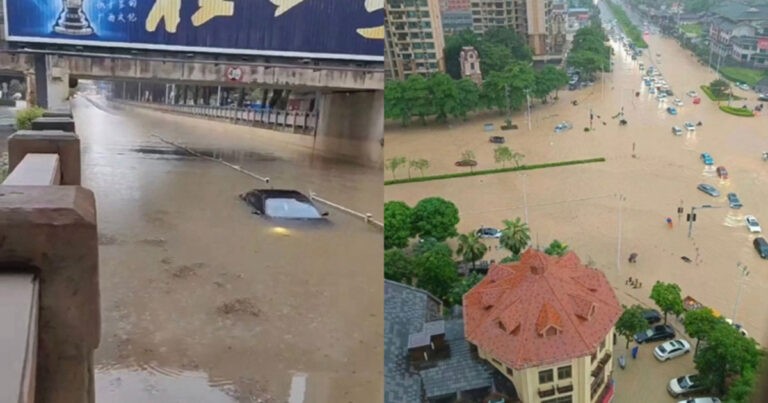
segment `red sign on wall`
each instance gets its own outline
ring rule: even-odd
[[[768,38],[758,38],[757,45],[758,49],[761,50],[768,50]]]

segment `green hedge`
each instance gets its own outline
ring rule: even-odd
[[[754,117],[753,111],[749,109],[740,108],[723,105],[719,106],[721,111],[737,116],[744,117]]]
[[[766,76],[766,72],[761,70],[737,67],[720,67],[720,74],[725,78],[731,81],[738,82],[742,82],[752,87],[754,87],[762,78]]]
[[[21,130],[30,129],[32,121],[37,118],[42,117],[45,110],[41,108],[37,107],[30,107],[21,110],[17,112],[16,117],[16,121],[17,129]]]
[[[701,85],[700,87],[703,92],[707,95],[710,100],[715,101],[728,101],[729,99],[727,95],[720,97],[716,97],[712,92],[708,85]],[[730,99],[733,100],[743,100],[747,98],[740,97],[736,95],[733,95]]]
[[[581,160],[562,161],[558,162],[530,165],[522,165],[518,167],[514,167],[502,168],[455,173],[430,176],[417,177],[402,179],[385,180],[384,186],[408,183],[423,182],[464,177],[476,176],[521,171],[572,165],[585,164],[599,162],[606,162],[604,157]]]
[[[648,44],[644,41],[642,33],[631,21],[621,6],[614,4],[612,1],[608,0],[606,2],[614,16],[624,32],[638,48],[648,48]]]

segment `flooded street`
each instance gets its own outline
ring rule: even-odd
[[[512,117],[519,130],[500,131],[504,116],[489,113],[449,127],[435,125],[402,129],[394,122],[387,128],[386,157],[426,158],[431,165],[426,175],[455,172],[467,169],[453,166],[465,149],[475,151],[479,169],[496,168],[488,136],[505,135],[508,147],[525,155],[525,164],[603,157],[608,161],[600,163],[392,186],[385,187],[385,200],[402,200],[412,205],[423,198],[437,194],[454,202],[460,210],[459,232],[470,232],[481,226],[501,227],[503,219],[528,218],[534,246],[545,248],[554,238],[565,242],[584,260],[605,271],[623,303],[652,303],[648,296],[655,280],[679,283],[684,295],[691,295],[730,318],[744,325],[749,334],[764,346],[768,340],[768,318],[762,305],[768,289],[768,262],[759,258],[751,243],[755,236],[747,230],[743,216],[750,214],[768,225],[768,163],[761,161],[761,152],[768,149],[768,115],[745,119],[720,112],[716,104],[705,97],[698,106],[685,93],[713,80],[716,76],[673,40],[654,35],[646,39],[651,47],[636,62],[616,43],[611,43],[616,51],[614,71],[585,89],[559,92],[560,100],[544,106],[537,100],[532,111],[531,130],[522,111]],[[664,103],[656,100],[642,83],[638,62],[658,67],[676,95]],[[688,239],[685,213],[679,218],[677,208],[682,206],[687,214],[692,207],[710,204],[719,208],[698,210],[692,239]],[[672,125],[682,126],[685,121],[703,122],[703,126],[681,136],[672,135]],[[742,288],[740,304],[736,307],[740,274],[737,262],[747,265],[752,272]],[[725,194],[736,191],[745,207],[739,210],[729,209]],[[722,195],[714,199],[695,188],[700,182],[716,186]],[[677,116],[667,115],[666,108],[676,96],[684,100]],[[495,248],[499,241],[487,240],[492,249],[485,259],[499,259],[509,254]],[[755,93],[734,89],[734,93],[749,98],[737,104],[757,105]],[[709,151],[716,165],[706,170],[698,155]],[[554,126],[563,120],[571,123],[574,129],[555,135]],[[726,165],[731,178],[720,181],[713,167]],[[643,283],[642,289],[630,289],[624,282],[630,275]],[[620,127],[614,117],[623,107],[628,126]],[[595,114],[594,131],[588,133],[590,107]],[[639,253],[637,264],[626,263],[631,252]],[[496,131],[484,132],[483,123],[494,123]],[[665,217],[672,217],[674,228],[667,228]],[[398,178],[407,176],[405,167],[397,172]]]
[[[95,356],[97,402],[285,402],[359,402],[382,393],[382,231],[330,208],[330,226],[294,225],[281,228],[256,215],[237,196],[255,187],[269,187],[221,164],[190,157],[161,142],[154,134],[224,160],[271,179],[271,186],[315,192],[323,198],[381,218],[381,171],[322,158],[302,147],[278,141],[264,130],[137,110],[116,109],[98,97],[80,97],[71,101],[83,154],[83,185],[94,191],[97,201],[100,244],[102,339]]]

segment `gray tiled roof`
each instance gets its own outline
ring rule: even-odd
[[[440,302],[425,291],[394,282],[385,280],[384,311],[385,330],[384,334],[385,392],[385,403],[416,403],[422,401],[421,384],[418,375],[410,372],[407,360],[407,346],[409,335],[420,332],[425,322],[436,320],[440,318]]]
[[[469,343],[465,340],[463,320],[451,320],[445,322],[446,340],[450,347],[450,358],[439,361],[435,367],[420,372],[427,398],[438,397],[455,393],[459,391],[467,391],[491,386],[493,369],[483,361],[479,359],[471,352]]]
[[[733,2],[728,2],[712,9],[712,12],[725,18],[735,22],[742,21],[751,21],[760,20],[768,18],[768,6],[761,5],[757,6],[750,6]]]

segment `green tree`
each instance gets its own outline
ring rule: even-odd
[[[635,334],[647,330],[649,326],[643,315],[644,308],[639,305],[634,305],[630,307],[623,306],[624,310],[616,323],[615,327],[616,331],[619,335],[624,336],[626,340],[626,344],[625,348],[628,348],[630,342]]]
[[[450,293],[458,281],[458,274],[455,263],[452,258],[452,251],[445,243],[433,241],[432,242],[426,241],[416,249],[416,255],[414,258],[414,265],[417,272],[417,281],[416,286],[426,290],[442,300],[447,301]]]
[[[462,257],[463,262],[468,263],[472,263],[473,270],[476,269],[476,262],[484,257],[488,248],[481,240],[479,236],[474,232],[470,232],[465,234],[460,234],[458,238],[458,246],[456,252],[458,256]]]
[[[684,310],[681,294],[681,289],[677,284],[671,283],[664,283],[658,280],[654,285],[651,291],[650,297],[657,305],[664,314],[664,324],[667,324],[667,314],[671,312],[679,316]]]
[[[481,40],[479,36],[470,29],[466,29],[445,38],[445,45],[443,50],[446,70],[446,73],[457,80],[462,78],[459,60],[460,53],[463,47],[468,46],[474,47],[479,53],[479,48],[478,46]],[[484,56],[480,54],[481,58]]]
[[[468,78],[464,78],[455,82],[456,87],[460,95],[454,117],[466,120],[468,113],[477,109],[480,104],[480,90],[475,82]]]
[[[490,43],[483,41],[477,49],[480,59],[480,66],[482,74],[485,76],[495,72],[500,72],[515,61],[510,50],[501,45]]]
[[[394,157],[392,158],[387,160],[386,163],[386,167],[392,172],[393,178],[396,178],[396,170],[401,166],[406,163],[406,158],[404,157]]]
[[[424,238],[433,238],[438,241],[442,241],[457,236],[456,226],[459,221],[459,213],[454,203],[438,197],[431,197],[420,200],[412,210],[411,221],[412,235]]]
[[[721,324],[712,329],[707,336],[707,342],[694,358],[694,362],[704,384],[708,385],[715,394],[722,395],[726,390],[726,383],[728,379],[744,374],[748,370],[755,370],[760,362],[762,352],[758,347],[753,339],[744,337],[733,327],[722,321]]]
[[[501,72],[493,72],[489,74],[483,84],[481,95],[483,103],[489,108],[494,108],[502,112],[510,109],[515,110],[519,110],[526,101],[526,91],[534,88],[535,80],[534,73],[531,65],[524,63],[514,62]]]
[[[523,62],[532,62],[532,53],[525,38],[520,36],[517,32],[512,29],[505,27],[495,27],[486,31],[482,38],[484,43],[490,43],[502,46],[510,51],[513,60]]]
[[[390,201],[384,204],[384,244],[385,250],[393,248],[403,248],[407,246],[411,233],[411,208],[405,202],[399,201]]]
[[[510,148],[506,146],[499,146],[494,149],[494,159],[496,163],[501,163],[504,168],[506,163],[513,160],[513,154]]]
[[[459,281],[455,285],[449,294],[449,300],[451,305],[458,305],[462,304],[463,300],[463,295],[465,294],[481,281],[485,277],[475,271]]]
[[[517,152],[513,152],[512,155],[512,159],[514,162],[516,167],[520,167],[520,164],[525,157],[525,155],[521,153]]]
[[[512,252],[513,255],[519,255],[528,245],[530,241],[530,230],[527,224],[518,217],[513,220],[503,220],[504,227],[499,242],[502,247]]]
[[[688,335],[697,339],[694,355],[698,354],[699,346],[701,340],[705,340],[711,330],[722,321],[722,319],[716,318],[710,308],[704,307],[702,308],[686,312],[685,316],[684,325],[686,332]]]
[[[728,403],[735,403],[748,402],[752,394],[755,384],[755,370],[750,368],[745,368],[741,375],[737,376],[735,380],[731,383],[724,401]]]
[[[416,275],[416,271],[413,259],[406,254],[402,249],[391,249],[384,252],[384,270],[385,278],[389,280],[411,285]]]
[[[683,4],[686,12],[695,13],[703,12],[704,11],[708,11],[716,4],[716,0],[684,0]]]
[[[411,114],[419,119],[422,124],[426,124],[426,118],[435,114],[434,103],[430,96],[430,83],[421,75],[415,74],[410,76],[404,82],[404,101],[411,109]]]
[[[447,122],[449,116],[454,116],[460,113],[460,101],[461,95],[455,81],[448,75],[443,73],[438,73],[431,76],[428,80],[428,85],[430,93],[430,99],[433,104],[433,108],[436,114],[436,118],[438,122]]]
[[[409,166],[412,168],[419,170],[423,178],[424,174],[424,171],[430,167],[430,163],[428,160],[424,159],[415,159],[410,161],[409,162]]]
[[[474,165],[473,162],[476,162],[475,157],[476,159],[474,152],[471,150],[466,150],[462,152],[461,157],[461,161],[463,162],[467,162],[471,172],[473,172]]]
[[[410,122],[412,116],[411,107],[408,103],[408,97],[406,97],[407,85],[402,81],[392,80],[385,83],[384,101],[385,105],[385,117],[388,119],[396,119],[400,120],[402,126],[407,126]]]
[[[543,100],[554,91],[556,92],[555,96],[557,96],[557,90],[568,83],[568,77],[566,72],[551,65],[548,65],[535,73],[534,96]]]
[[[554,239],[545,250],[545,253],[552,256],[558,256],[563,257],[568,251],[568,245],[559,241],[560,240]]]
[[[727,81],[720,79],[716,79],[709,84],[709,88],[716,97],[720,97],[725,95],[730,92],[731,86]]]

